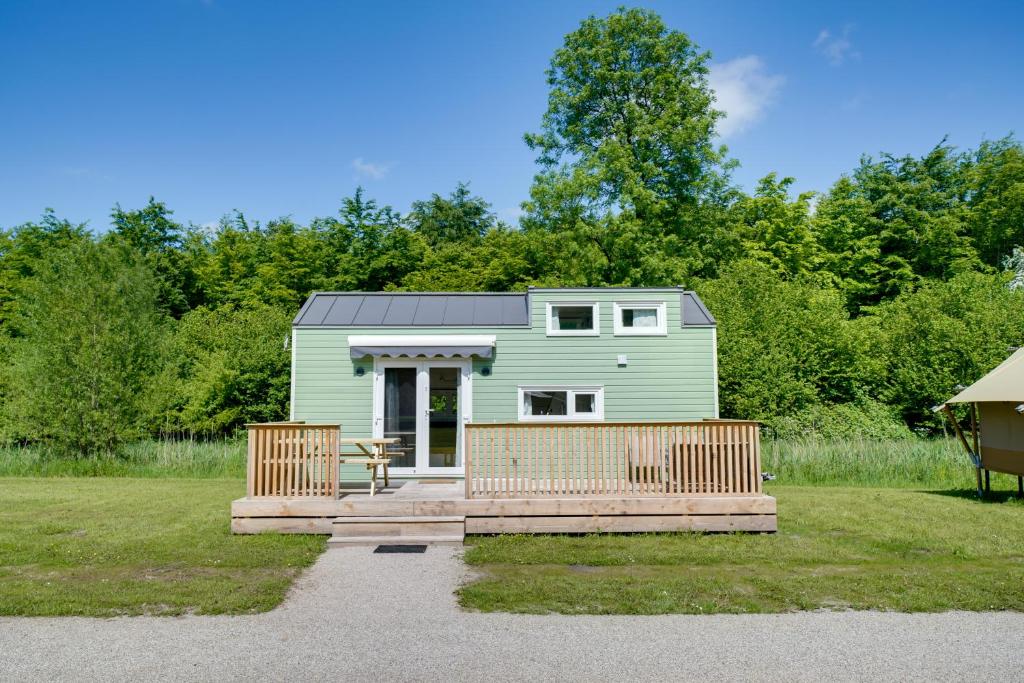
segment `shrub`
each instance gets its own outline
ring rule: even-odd
[[[895,440],[913,437],[913,433],[901,422],[890,407],[874,401],[863,401],[858,403],[847,403],[827,405],[818,404],[807,407],[790,416],[783,416],[768,420],[767,425],[773,436],[780,439],[795,439],[818,438],[828,440],[863,439]]]
[[[1010,353],[1009,347],[1024,344],[1024,291],[1009,289],[1007,276],[966,273],[945,282],[927,282],[918,290],[876,307],[874,311],[880,330],[878,356],[886,360],[885,380],[882,385],[881,398],[896,409],[910,425],[940,426],[941,417],[932,414],[929,408],[957,393],[956,385],[970,385],[1005,359]]]
[[[156,432],[213,435],[229,433],[243,423],[283,419],[288,414],[290,353],[283,346],[290,329],[291,312],[257,303],[243,308],[227,305],[213,310],[201,307],[187,313],[177,324],[171,348],[171,360],[162,377],[163,396],[153,413],[152,426]]]
[[[867,326],[850,321],[842,297],[836,290],[807,279],[787,281],[762,264],[743,260],[734,265],[718,279],[700,283],[697,289],[718,321],[719,376],[722,414],[726,416],[765,420],[794,415],[822,404],[859,401],[877,380],[878,364],[869,353],[871,330]]]

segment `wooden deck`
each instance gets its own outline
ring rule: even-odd
[[[242,498],[232,503],[232,532],[255,533],[266,531],[327,534],[354,542],[428,542],[434,535],[448,542],[461,541],[463,534],[694,531],[729,531],[774,532],[777,527],[775,498],[766,495],[694,496],[651,497],[620,496],[466,499],[463,483],[437,484],[412,481],[398,483],[372,497],[363,493],[343,494],[341,498]]]
[[[461,543],[465,534],[687,531],[776,531],[776,501],[761,490],[759,427],[750,421],[709,420],[680,422],[541,424],[472,424],[465,426],[465,481],[445,483],[419,481],[399,482],[374,496],[345,490],[351,484],[340,480],[342,426],[296,422],[250,425],[247,496],[232,503],[232,531],[236,533],[282,532],[331,534],[336,543]]]

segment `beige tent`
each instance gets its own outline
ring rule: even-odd
[[[975,383],[947,401],[940,408],[944,410],[952,423],[956,433],[971,457],[977,469],[979,494],[981,491],[981,472],[985,473],[985,489],[989,489],[989,472],[994,471],[1018,476],[1018,491],[1024,495],[1024,409],[1024,347],[1014,352],[1010,357]],[[961,429],[950,408],[950,404],[969,404],[971,424],[970,443]]]

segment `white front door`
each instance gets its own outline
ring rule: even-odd
[[[392,447],[391,472],[396,475],[460,475],[464,472],[462,455],[463,425],[471,420],[471,360],[398,360],[378,359],[375,363],[373,436],[400,439],[400,443]]]

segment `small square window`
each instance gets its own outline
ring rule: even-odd
[[[621,310],[622,316],[622,326],[628,328],[654,328],[658,326],[658,308],[626,308]]]
[[[650,304],[636,303],[617,303],[613,305],[614,321],[614,335],[667,335],[667,326],[665,316],[665,303]]]
[[[547,303],[547,335],[552,336],[582,336],[599,334],[599,306],[595,303]]]
[[[595,395],[592,393],[575,393],[575,412],[578,414],[591,414],[595,412]]]
[[[603,420],[603,388],[596,386],[577,387],[559,386],[538,386],[524,387],[520,386],[518,390],[520,407],[520,420],[537,422],[596,421]]]

